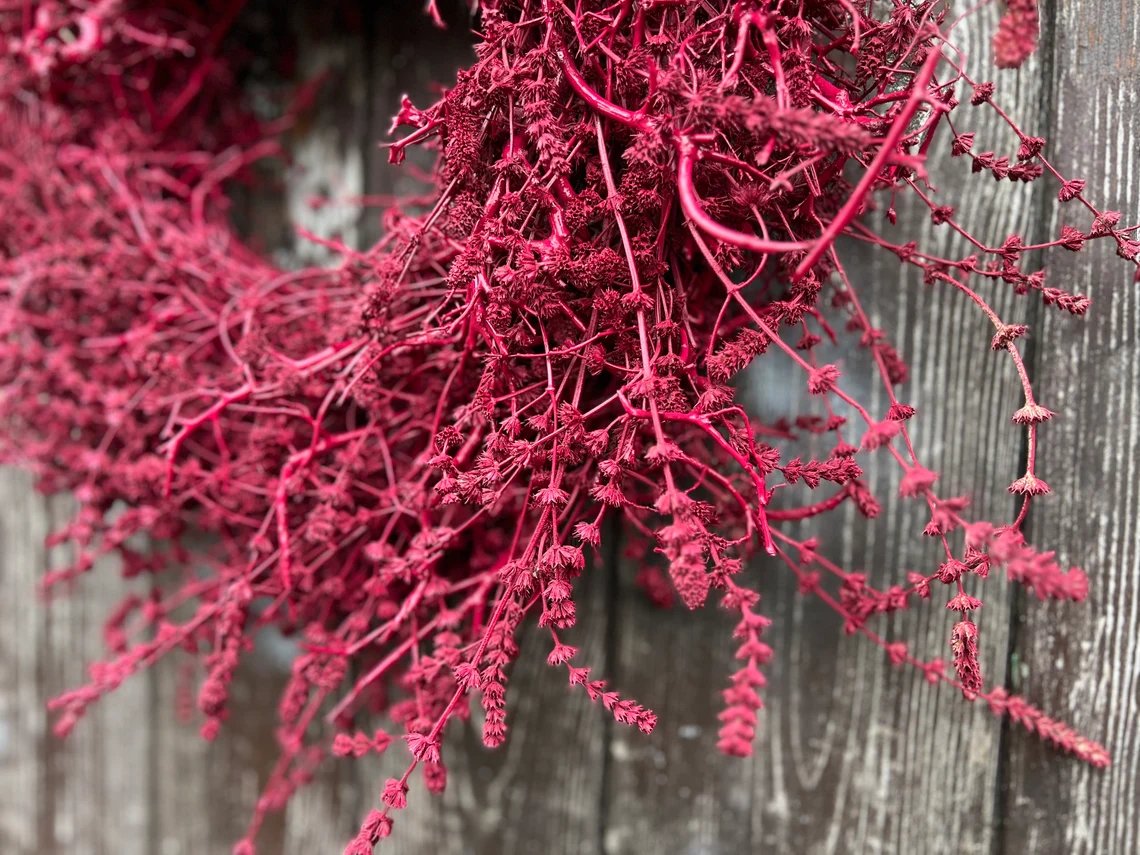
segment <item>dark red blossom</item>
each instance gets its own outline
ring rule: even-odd
[[[954,625],[951,635],[951,645],[955,669],[963,694],[971,699],[981,693],[983,685],[978,657],[978,631],[976,626],[971,620],[964,620]]]
[[[1036,50],[1040,27],[1038,15],[1038,0],[1006,0],[1007,11],[999,22],[998,29],[993,41],[996,65],[1003,68],[1017,68]]]

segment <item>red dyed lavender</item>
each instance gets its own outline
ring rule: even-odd
[[[183,533],[214,533],[208,572],[128,600],[111,619],[112,658],[93,669],[93,681],[55,701],[62,733],[123,678],[181,647],[206,666],[198,700],[208,738],[227,715],[229,681],[255,627],[269,624],[304,641],[279,707],[281,756],[240,851],[250,852],[265,810],[282,805],[324,756],[392,751],[389,733],[363,730],[368,712],[383,712],[403,731],[404,761],[347,851],[366,852],[390,833],[418,766],[430,791],[446,786],[444,729],[479,705],[487,746],[507,738],[506,697],[518,626],[530,619],[551,633],[550,661],[621,723],[652,731],[655,715],[598,680],[557,633],[576,624],[575,585],[612,519],[658,555],[681,602],[693,609],[714,598],[736,615],[739,670],[729,681],[718,747],[735,756],[751,752],[770,647],[743,559],[762,549],[898,664],[959,688],[1092,764],[1109,762],[1104,750],[999,689],[986,691],[977,662],[977,597],[992,566],[1046,598],[1083,599],[1087,579],[1027,545],[1018,531],[1032,502],[1049,490],[1034,471],[1038,425],[1054,414],[1038,403],[1017,344],[1027,329],[1001,319],[982,294],[999,285],[1079,316],[1089,303],[1025,268],[1026,254],[1110,239],[1134,263],[1140,247],[1117,213],[1092,206],[1081,181],[1058,174],[1043,146],[1006,119],[1015,156],[976,151],[967,107],[997,110],[993,87],[958,66],[941,2],[768,4],[666,0],[560,3],[485,0],[476,59],[436,105],[400,108],[393,163],[411,146],[431,141],[440,151],[431,207],[389,211],[384,239],[364,252],[337,245],[339,268],[279,271],[241,245],[225,223],[224,182],[275,150],[276,127],[260,127],[244,107],[217,49],[240,4],[220,20],[163,14],[148,5],[35,3],[35,12],[2,11],[0,160],[5,454],[35,469],[45,490],[73,490],[82,509],[60,538],[80,547],[79,560],[48,583],[86,572],[99,554],[119,552],[129,575],[150,574],[184,560]],[[908,369],[886,331],[872,326],[834,242],[844,234],[889,252],[935,287],[954,289],[987,317],[1025,392],[1010,414],[1027,438],[1027,465],[1009,485],[1020,511],[1008,525],[966,519],[966,499],[937,492],[937,474],[916,457],[907,425],[921,414],[898,397]],[[937,256],[930,247],[892,244],[859,220],[880,188],[922,199],[935,222],[969,236],[968,224],[925,192],[925,161],[938,134],[987,181],[1053,181],[1073,212],[1058,241],[1031,247],[1016,235],[964,258]],[[869,520],[880,511],[861,468],[872,453],[895,462],[901,495],[926,504],[945,562],[881,592],[785,529],[851,503]],[[874,618],[938,593],[949,602],[954,674],[872,630]],[[801,373],[810,401],[770,423],[754,416],[730,383],[759,358],[784,361]],[[824,338],[869,352],[889,406],[874,412],[849,393],[839,366],[815,357]],[[999,62],[1018,63],[1033,48],[1035,5],[1013,2],[997,37]],[[143,531],[170,545],[142,555],[128,541]],[[824,457],[809,453],[811,439],[831,445]],[[662,578],[644,576],[661,601]]]

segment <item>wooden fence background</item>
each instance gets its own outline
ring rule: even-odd
[[[1093,592],[1085,605],[1044,606],[992,579],[981,623],[985,672],[1111,747],[1115,765],[1100,773],[1053,754],[1034,739],[908,672],[891,670],[877,649],[846,639],[833,617],[801,599],[774,566],[757,563],[776,650],[756,754],[749,762],[721,758],[714,751],[718,696],[730,667],[729,622],[712,609],[698,615],[652,610],[632,588],[630,569],[616,560],[590,571],[578,640],[600,674],[659,713],[661,726],[650,739],[612,726],[543,665],[540,645],[528,642],[513,678],[513,736],[500,752],[483,751],[476,734],[455,732],[447,745],[453,776],[443,799],[415,798],[387,851],[417,855],[819,853],[1087,853],[1129,855],[1140,852],[1140,414],[1140,294],[1123,265],[1104,250],[1058,259],[1053,271],[1067,286],[1092,294],[1095,309],[1083,324],[1023,303],[1001,307],[1033,324],[1030,361],[1047,404],[1064,415],[1046,427],[1040,472],[1057,494],[1032,512],[1029,537],[1090,571]],[[221,853],[239,834],[273,756],[272,716],[290,654],[286,643],[264,638],[236,687],[239,715],[213,746],[173,719],[177,664],[137,677],[97,709],[66,743],[51,737],[45,699],[83,680],[85,659],[99,647],[101,618],[122,589],[111,567],[93,573],[73,595],[41,609],[34,585],[54,559],[42,546],[47,531],[67,516],[66,501],[34,495],[26,476],[0,472],[0,853],[7,855]],[[298,164],[285,205],[252,207],[252,225],[269,246],[282,244],[288,219],[363,241],[372,228],[347,207],[310,211],[304,202],[313,191],[339,197],[397,187],[377,147],[398,94],[447,77],[467,53],[462,31],[442,36],[419,19],[417,2],[361,3],[361,19],[349,22],[306,2],[291,13],[302,32],[302,72],[326,68],[333,76],[325,98],[295,140]],[[994,72],[1007,110],[1048,136],[1050,154],[1066,173],[1088,177],[1090,195],[1136,222],[1140,206],[1140,14],[1133,0],[1044,0],[1042,51],[1021,72]],[[1006,420],[1019,401],[1005,362],[984,352],[985,326],[962,301],[925,288],[891,263],[867,255],[856,267],[879,320],[905,333],[898,346],[914,363],[911,402],[946,401],[917,424],[917,443],[954,486],[973,485],[980,508],[1006,515],[1020,438]],[[263,836],[262,853],[338,853],[385,777],[378,764],[331,763]],[[878,527],[831,531],[825,548],[884,580],[931,559],[915,547],[918,510],[889,499]],[[1058,231],[1047,180],[1013,196],[975,179],[957,194],[957,207],[978,210],[1000,239],[1014,226],[1035,243]],[[943,655],[950,624],[931,609],[896,619],[888,631],[931,655]],[[964,42],[980,69],[997,15],[981,13]],[[978,135],[1009,145],[993,122]],[[946,173],[947,191],[963,183]]]

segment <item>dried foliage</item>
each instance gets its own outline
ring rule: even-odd
[[[651,732],[655,715],[597,679],[558,633],[575,625],[575,584],[614,522],[641,552],[639,580],[656,602],[698,608],[713,600],[733,615],[739,670],[727,678],[719,749],[749,755],[762,705],[767,625],[745,563],[762,549],[894,663],[953,686],[1095,766],[1109,762],[1105,750],[982,679],[975,619],[985,578],[997,567],[1044,599],[1083,600],[1087,578],[1027,544],[1018,529],[1047,486],[1035,473],[1038,426],[1055,415],[1038,401],[1021,355],[1027,327],[1005,322],[990,305],[1006,289],[1077,316],[1090,306],[1027,262],[1101,240],[1135,263],[1137,229],[1087,200],[1082,180],[1057,173],[1044,145],[1001,111],[993,85],[961,65],[946,3],[850,0],[484,0],[475,60],[432,106],[401,105],[391,161],[416,144],[438,149],[434,193],[386,212],[384,238],[365,251],[326,241],[339,260],[331,269],[281,270],[240,243],[227,220],[226,182],[249,177],[252,162],[276,154],[291,111],[275,123],[256,119],[240,93],[241,60],[222,48],[240,2],[41,2],[0,4],[0,318],[4,455],[35,470],[45,491],[72,491],[81,509],[54,541],[75,544],[77,560],[45,581],[49,588],[84,575],[101,555],[116,552],[138,588],[107,621],[108,656],[91,669],[91,682],[55,700],[59,733],[69,732],[90,705],[140,669],[179,649],[201,664],[198,704],[208,739],[230,713],[228,688],[253,631],[270,625],[302,643],[278,709],[280,758],[238,851],[248,854],[266,811],[280,808],[324,757],[398,751],[365,721],[382,712],[403,732],[405,758],[347,851],[362,854],[390,832],[417,766],[429,791],[444,788],[447,723],[476,713],[488,747],[506,738],[508,677],[520,624],[531,619],[551,635],[550,663],[619,722]],[[908,427],[923,415],[905,402],[907,363],[871,318],[835,244],[840,236],[867,244],[973,304],[993,325],[992,348],[1007,357],[1024,393],[1008,410],[1029,451],[1008,490],[1020,500],[1012,521],[973,520],[966,497],[940,494],[937,473],[917,458]],[[899,494],[930,509],[924,536],[939,544],[945,560],[882,591],[795,535],[794,523],[855,507],[869,521],[881,511],[863,470],[874,455],[897,467]],[[945,149],[981,181],[1051,183],[1067,220],[1058,239],[1032,246],[1017,234],[990,246],[927,183],[927,158]],[[932,247],[889,241],[866,213],[905,195],[922,201],[933,221],[974,245],[969,257],[940,257]],[[880,635],[875,618],[930,599],[945,605],[952,666]],[[758,360],[792,366],[808,392],[797,410],[764,420],[742,403],[733,382]],[[1036,44],[1036,3],[1012,0],[994,42],[999,65],[1018,65]],[[840,365],[820,359],[821,345],[866,355],[889,406],[875,412],[847,391]],[[983,152],[970,129],[982,111],[997,111],[1008,133]],[[213,544],[188,556],[185,537],[208,532]]]

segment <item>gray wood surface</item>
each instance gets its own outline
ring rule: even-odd
[[[575,642],[599,675],[659,713],[659,730],[650,738],[615,727],[544,664],[546,642],[526,634],[508,693],[511,735],[502,750],[486,752],[475,729],[454,729],[446,746],[452,778],[443,798],[413,800],[385,851],[415,855],[818,853],[1140,853],[1140,534],[1140,371],[1135,364],[1140,295],[1120,261],[1104,248],[1057,260],[1055,277],[1095,298],[1091,316],[1082,323],[1006,297],[995,300],[999,312],[1033,326],[1031,365],[1046,405],[1063,414],[1044,429],[1040,472],[1057,495],[1035,506],[1028,528],[1031,539],[1088,569],[1093,586],[1088,604],[1045,606],[991,578],[980,624],[987,682],[1008,684],[1111,748],[1115,765],[1100,773],[1065,759],[954,695],[889,666],[875,647],[848,639],[829,612],[800,597],[777,565],[758,561],[747,573],[761,587],[776,659],[770,664],[756,756],[744,762],[714,753],[720,692],[731,670],[730,620],[712,607],[698,614],[654,610],[632,584],[634,566],[615,555],[589,571]],[[65,743],[51,737],[45,699],[81,680],[87,654],[99,646],[102,616],[123,589],[111,567],[90,575],[48,609],[36,606],[37,579],[57,560],[41,546],[46,532],[67,514],[66,501],[40,498],[20,472],[0,472],[0,851],[1,855],[223,853],[238,835],[273,759],[273,711],[291,654],[287,644],[264,638],[236,681],[234,706],[243,710],[210,746],[172,716],[182,678],[174,661],[134,679],[97,707]],[[968,488],[981,511],[1007,517],[1021,436],[1007,420],[1020,401],[1008,360],[986,353],[987,326],[958,296],[926,288],[891,261],[848,246],[855,283],[874,321],[905,335],[895,345],[914,362],[905,397],[924,413],[914,434],[921,459],[944,474],[947,492]],[[995,72],[1003,107],[1047,135],[1058,167],[1089,179],[1089,195],[1135,221],[1140,203],[1140,15],[1131,0],[1043,2],[1043,49],[1021,72]],[[398,93],[448,75],[458,56],[459,33],[443,40],[399,4],[375,4],[349,38],[344,22],[305,20],[304,66],[332,68],[332,93],[298,135],[293,195],[277,205],[315,232],[367,239],[376,223],[304,204],[311,193],[391,192],[397,180],[376,148]],[[261,853],[337,853],[393,769],[381,762],[333,762],[264,830]],[[823,548],[882,582],[936,560],[914,535],[926,518],[913,503],[890,498],[876,527],[837,526]],[[948,200],[979,212],[996,242],[1015,226],[1031,240],[1049,239],[1059,227],[1049,189],[963,181],[955,160],[935,175]],[[883,624],[888,637],[908,640],[920,656],[945,655],[950,623],[935,607]],[[983,68],[996,11],[985,11],[961,41]],[[1011,148],[1007,132],[987,118],[978,131],[989,147]],[[277,236],[280,215],[253,207],[250,227]],[[944,226],[919,229],[949,253],[961,251]],[[757,406],[780,405],[766,390],[788,385],[755,377]]]
[[[1079,729],[1113,748],[1113,766],[1102,773],[1057,760],[1031,736],[1011,731],[1006,750],[1003,840],[1005,852],[1131,853],[1140,851],[1140,531],[1140,377],[1136,356],[1140,338],[1140,295],[1112,251],[1103,246],[1097,252],[1064,257],[1053,272],[1060,281],[1093,297],[1093,315],[1083,324],[1050,312],[1043,317],[1035,359],[1037,374],[1051,391],[1046,405],[1064,414],[1045,429],[1041,474],[1057,495],[1040,505],[1030,524],[1030,536],[1056,544],[1061,562],[1084,564],[1092,581],[1089,602],[1075,607],[1023,602],[1010,650],[1020,664],[1016,678],[1022,691],[1046,709],[1063,710]],[[1049,84],[1057,106],[1051,117],[1051,149],[1062,172],[1088,178],[1088,193],[1136,223],[1140,202],[1140,14],[1131,0],[1110,0],[1104,3],[1058,3],[1053,31],[1054,55]]]

